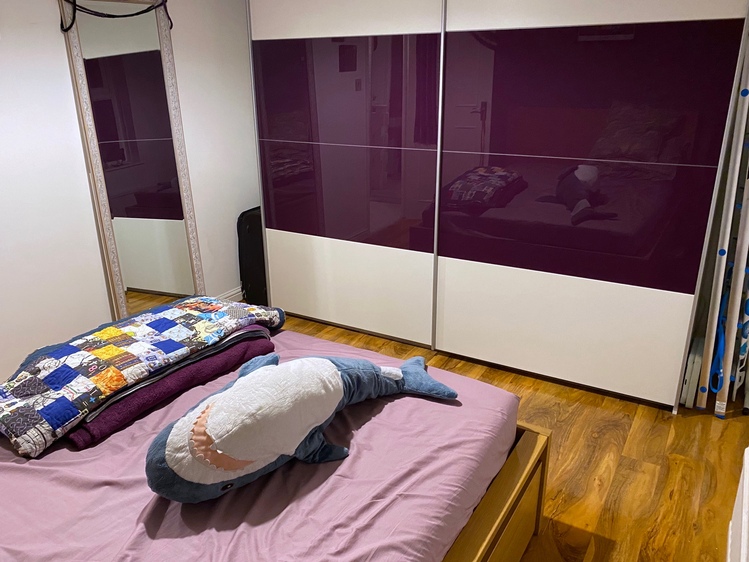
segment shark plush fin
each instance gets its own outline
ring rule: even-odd
[[[427,372],[423,357],[415,357],[406,361],[400,368],[403,375],[403,379],[404,383],[403,392],[406,393],[424,396],[441,399],[453,399],[457,398],[457,394],[454,390],[432,378]]]
[[[242,377],[265,366],[274,365],[279,365],[279,356],[275,353],[270,353],[262,356],[255,357],[247,362],[240,368],[238,377]]]
[[[328,442],[323,435],[322,430],[318,427],[310,433],[303,443],[298,447],[295,456],[300,460],[306,463],[321,463],[335,461],[344,459],[349,455],[349,450],[345,447],[334,445]]]

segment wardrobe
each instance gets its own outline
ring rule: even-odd
[[[264,220],[271,303],[296,314],[430,346],[436,349],[670,406],[676,402],[699,283],[746,10],[745,0],[634,2],[579,0],[568,2],[491,0],[323,0],[301,3],[291,0],[249,0]]]

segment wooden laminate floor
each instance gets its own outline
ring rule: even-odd
[[[541,533],[532,540],[522,562],[591,561],[725,561],[728,528],[741,469],[742,452],[749,444],[749,419],[734,411],[726,421],[693,410],[673,417],[668,411],[493,368],[423,348],[289,316],[286,329],[402,358],[424,355],[428,364],[501,387],[521,396],[520,420],[552,429],[549,479]]]
[[[127,311],[129,315],[135,314],[161,304],[167,304],[181,297],[166,295],[162,295],[138,291],[128,290],[126,293],[126,301]]]

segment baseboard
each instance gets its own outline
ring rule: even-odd
[[[241,287],[237,287],[219,295],[218,294],[216,298],[223,300],[229,300],[238,302],[243,300],[243,295]]]

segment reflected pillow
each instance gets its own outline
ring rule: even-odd
[[[629,160],[643,162],[658,162],[660,152],[670,136],[674,134],[681,123],[681,117],[669,111],[657,109],[647,106],[637,106],[620,102],[614,102],[610,111],[607,123],[601,136],[595,143],[590,155],[591,158],[602,159]]]

